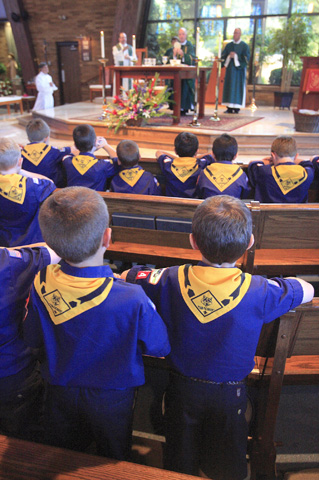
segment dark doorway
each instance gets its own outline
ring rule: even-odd
[[[59,80],[60,84],[59,88],[60,94],[60,104],[73,103],[81,101],[81,87],[80,76],[79,55],[78,42],[64,41],[66,42],[57,42],[57,49],[59,73]]]

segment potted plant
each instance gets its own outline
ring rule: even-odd
[[[287,20],[282,20],[282,28],[270,30],[269,35],[268,55],[278,54],[282,54],[281,92],[275,92],[275,105],[282,108],[286,107],[290,108],[293,94],[290,90],[292,76],[297,66],[301,66],[300,57],[308,54],[309,46],[309,42],[313,36],[309,22],[303,17],[294,14]]]

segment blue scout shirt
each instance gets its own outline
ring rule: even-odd
[[[244,172],[241,167],[229,161],[223,161],[217,162],[210,156],[212,163],[202,170],[198,178],[196,190],[196,195],[198,198],[205,199],[212,196],[219,195],[229,195],[238,198],[247,198],[250,191],[247,175]]]
[[[262,162],[255,161],[251,163],[248,168],[248,176],[251,184],[255,189],[255,200],[266,203],[306,203],[308,199],[308,190],[314,178],[314,169],[311,161],[303,161],[298,165],[293,162],[289,162],[277,165],[266,165]]]
[[[43,142],[39,143],[34,142],[25,146],[21,153],[23,160],[22,168],[31,172],[41,174],[51,179],[59,189],[67,185],[65,181],[62,168],[62,160],[64,156],[71,153],[71,148],[67,147],[60,149],[50,146]]]
[[[155,307],[139,286],[126,284],[121,280],[114,277],[111,269],[107,266],[76,268],[62,261],[60,265],[49,266],[36,277],[31,293],[27,317],[24,323],[24,332],[26,343],[33,347],[45,347],[45,359],[41,365],[43,377],[51,384],[65,386],[78,386],[109,389],[120,389],[134,387],[145,383],[142,355],[165,356],[170,350],[166,328]]]
[[[154,302],[167,327],[171,346],[171,353],[168,357],[169,364],[182,375],[218,382],[241,381],[250,373],[254,366],[254,356],[263,324],[270,322],[301,303],[303,296],[303,289],[297,280],[274,279],[279,285],[277,286],[265,278],[244,273],[239,268],[215,268],[200,262],[197,266],[185,265],[153,270],[134,267],[128,272],[127,281],[136,283],[142,286],[145,292]]]
[[[64,157],[63,164],[67,178],[67,186],[82,186],[90,188],[97,191],[105,191],[106,187],[107,179],[117,174],[119,170],[119,166],[116,158],[115,160],[109,159],[97,159],[92,153],[82,153],[76,156],[71,155]]]
[[[22,338],[22,322],[25,315],[25,306],[28,295],[35,276],[42,268],[50,264],[51,259],[47,248],[43,247],[28,248],[13,250],[9,250],[5,248],[0,248],[0,266],[1,284],[0,307],[0,378],[6,377],[17,373],[25,368],[35,360],[29,347],[27,347]]]
[[[122,168],[120,172],[112,179],[111,184],[110,190],[114,192],[121,193],[133,194],[154,195],[161,195],[161,190],[159,184],[157,180],[150,172],[146,172],[141,166],[137,165],[130,168]]]
[[[48,180],[25,177],[19,174],[11,174],[9,175],[0,175],[0,246],[13,247],[13,246],[26,245],[43,241],[38,221],[38,214],[40,205],[56,188],[55,184]]]
[[[202,169],[206,167],[210,162],[210,160],[206,158],[201,159],[197,159],[193,157],[178,157],[174,159],[166,155],[162,155],[157,159],[165,179],[166,187],[166,196],[189,198],[194,198],[197,179]]]

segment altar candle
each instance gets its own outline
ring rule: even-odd
[[[221,58],[221,34],[222,36],[221,32],[219,32],[219,36],[218,51],[218,58]]]
[[[200,31],[200,27],[197,27],[196,32],[196,56],[198,59],[199,51],[199,43]]]
[[[136,55],[136,36],[134,35],[132,35],[132,42],[133,56],[135,59]]]
[[[101,31],[100,33],[101,49],[101,58],[105,59],[105,50],[104,35],[104,31]]]

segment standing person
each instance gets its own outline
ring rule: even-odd
[[[187,30],[184,28],[180,28],[178,34],[178,38],[180,43],[177,47],[175,42],[173,51],[169,58],[181,58],[181,64],[194,65],[195,54],[195,50],[192,44],[187,38]],[[182,80],[181,85],[181,114],[184,115],[190,110],[194,108],[194,101],[195,81],[192,79],[188,79],[186,80]]]
[[[6,66],[7,67],[7,71],[10,81],[14,80],[15,79],[17,75],[17,71],[18,67],[15,57],[12,53],[9,53],[8,56],[8,62]]]
[[[226,67],[226,72],[223,93],[223,99],[222,103],[228,107],[225,113],[239,113],[240,108],[245,107],[246,93],[246,67],[249,61],[250,54],[248,45],[241,40],[241,28],[235,28],[233,36],[233,41],[227,44],[221,55],[222,62],[222,66]]]
[[[36,76],[35,81],[36,86],[38,93],[37,98],[35,104],[33,108],[34,111],[42,110],[52,108],[54,107],[54,100],[53,95],[54,91],[59,90],[53,82],[51,75],[48,74],[49,68],[47,64],[43,62],[39,64],[40,73]]]
[[[133,54],[133,50],[132,46],[127,44],[127,37],[126,33],[122,32],[119,35],[119,42],[114,46],[112,50],[114,61],[114,66],[129,66],[133,65],[134,58]],[[132,88],[132,83],[131,79],[124,78],[123,81],[123,86],[126,91]]]

